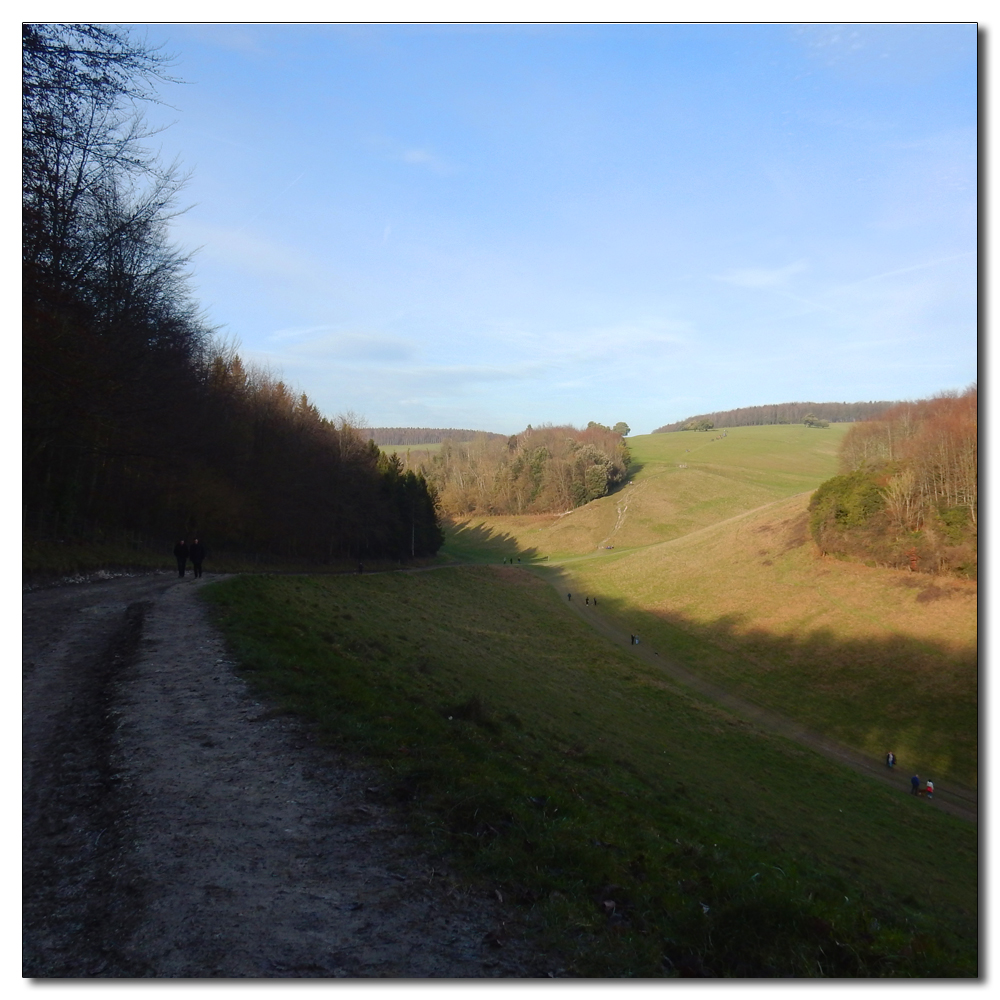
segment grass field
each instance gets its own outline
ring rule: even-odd
[[[974,583],[819,558],[806,527],[808,491],[836,472],[835,449],[844,425],[823,430],[787,426],[732,429],[722,440],[694,433],[652,435],[630,441],[636,461],[631,482],[618,493],[559,518],[490,518],[451,526],[445,552],[456,559],[495,562],[512,555],[557,575],[561,588],[600,597],[604,611],[685,666],[761,704],[784,713],[879,759],[891,748],[904,768],[976,789],[978,780],[977,589]],[[695,465],[709,452],[713,462]]]
[[[661,673],[592,632],[534,572],[498,567],[451,567],[422,573],[331,577],[242,577],[205,588],[219,622],[254,682],[285,705],[312,718],[330,742],[362,751],[382,765],[387,793],[405,806],[430,846],[478,881],[520,904],[526,925],[564,959],[568,973],[587,976],[976,976],[977,967],[977,837],[976,828],[837,766],[781,738],[767,735],[670,683]]]
[[[798,424],[730,429],[726,437],[700,432],[648,435],[628,439],[632,457],[632,482],[610,495],[564,514],[523,517],[470,517],[457,527],[475,531],[479,537],[463,538],[461,531],[451,533],[445,551],[461,559],[479,559],[522,549],[529,553],[556,558],[593,552],[600,546],[613,545],[616,550],[646,546],[679,537],[779,499],[814,489],[836,473],[836,455],[840,440],[849,425],[833,425],[825,429],[811,429]],[[498,537],[491,541],[484,536],[491,533]]]

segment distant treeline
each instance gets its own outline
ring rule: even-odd
[[[392,445],[413,446],[424,444],[437,444],[447,440],[459,442],[472,440],[481,435],[488,439],[507,439],[506,435],[466,429],[444,428],[382,427],[364,429],[363,433],[380,446]]]
[[[974,385],[961,394],[946,393],[930,399],[898,404],[871,420],[857,423],[845,435],[840,448],[841,474],[821,485],[810,501],[812,536],[823,551],[899,568],[975,575],[977,564],[978,522],[978,392]]]
[[[745,407],[729,410],[698,415],[657,428],[653,433],[660,433],[687,430],[731,427],[803,423],[808,415],[831,422],[852,422],[871,419],[898,403],[890,401],[851,402],[839,402],[818,403],[812,402],[794,402]]]
[[[247,368],[233,349],[218,344],[190,297],[187,282],[188,258],[167,242],[167,227],[181,182],[175,167],[164,168],[141,144],[149,136],[136,105],[156,98],[153,84],[167,76],[159,53],[131,40],[125,30],[97,25],[25,24],[23,28],[23,521],[27,545],[39,531],[59,539],[71,525],[89,524],[162,540],[165,556],[178,538],[198,535],[210,548],[320,562],[339,557],[427,555],[442,544],[434,494],[421,475],[403,471],[346,421],[335,423],[269,373]]]
[[[509,438],[481,435],[466,443],[446,441],[439,452],[422,465],[422,471],[438,495],[442,510],[451,515],[548,513],[567,511],[604,495],[626,478],[631,457],[621,432],[592,421],[584,431],[566,425],[531,428]]]

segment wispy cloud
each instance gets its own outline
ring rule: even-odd
[[[976,256],[975,250],[949,256],[905,267],[883,272],[860,279],[844,287],[850,287],[887,278],[933,268],[945,263]]]
[[[716,280],[746,288],[773,288],[786,285],[791,277],[806,270],[808,265],[801,261],[778,268],[749,268],[733,269],[723,274],[714,276]]]
[[[189,29],[192,35],[203,42],[234,51],[258,54],[266,54],[266,50],[260,43],[263,33],[260,27],[231,24],[202,25],[194,24]]]
[[[277,331],[269,338],[284,345],[280,350],[282,361],[294,364],[305,362],[311,364],[328,362],[342,364],[382,366],[388,364],[409,363],[417,361],[418,353],[416,346],[410,341],[381,334],[352,331],[338,331],[331,325],[319,325],[310,327],[290,328]]]
[[[455,168],[450,162],[426,149],[418,148],[404,150],[398,155],[402,162],[426,168],[440,175],[451,174],[455,172]]]
[[[426,170],[441,176],[455,174],[459,168],[456,162],[427,145],[411,145],[383,135],[370,135],[364,140],[368,145],[379,151],[390,160]]]

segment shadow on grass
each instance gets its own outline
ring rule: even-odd
[[[510,561],[524,565],[547,562],[548,556],[539,554],[536,548],[521,548],[515,535],[481,525],[460,522],[446,525],[446,541],[442,554],[464,561],[488,564]]]
[[[564,569],[555,566],[542,568],[545,578],[561,593],[572,593],[575,606],[594,600],[585,612],[605,634],[626,643],[635,634],[640,645],[706,683],[703,693],[713,696],[710,686],[784,716],[818,734],[829,737],[881,762],[888,750],[895,752],[900,770],[954,782],[959,800],[978,785],[978,653],[974,647],[958,647],[900,634],[880,639],[843,637],[824,627],[784,636],[749,624],[749,615],[728,614],[704,623],[681,614],[640,609],[619,598],[589,592]],[[937,600],[942,587],[929,582]]]

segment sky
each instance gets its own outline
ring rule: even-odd
[[[977,380],[977,33],[967,24],[445,25],[134,24],[132,32],[176,56],[172,72],[186,82],[160,87],[166,105],[147,110],[149,121],[170,126],[156,138],[162,158],[191,171],[172,236],[195,255],[191,287],[219,336],[238,341],[243,357],[273,369],[329,416],[351,413],[370,426],[464,427],[510,434],[545,423],[625,422],[638,434],[694,414],[766,403],[921,398]]]

